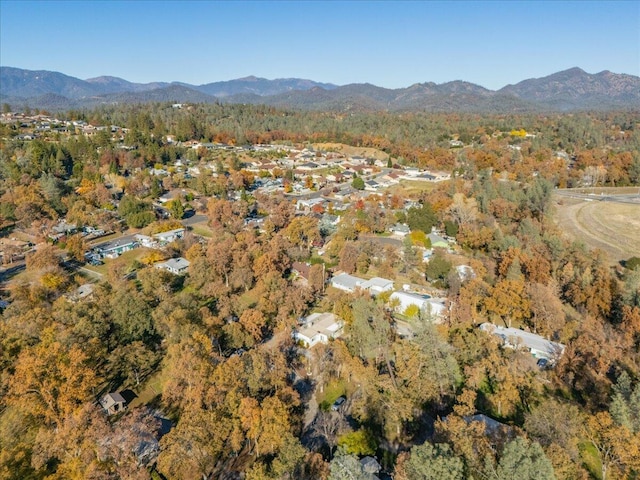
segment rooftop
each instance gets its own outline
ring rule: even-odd
[[[551,358],[562,354],[564,350],[565,346],[560,343],[550,341],[539,335],[521,330],[516,328],[509,328],[495,325],[487,322],[480,325],[480,328],[485,331],[501,338],[505,345],[515,348],[523,345],[532,351],[535,357],[542,357]]]
[[[128,245],[132,243],[136,242],[135,235],[127,235],[113,240],[96,245],[94,248],[100,250],[107,251],[124,245]]]

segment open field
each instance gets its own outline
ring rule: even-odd
[[[315,150],[323,150],[339,152],[351,156],[358,156],[374,158],[383,160],[387,160],[390,156],[388,154],[378,149],[367,147],[356,147],[338,143],[317,143],[312,145]]]
[[[556,221],[564,233],[574,239],[583,241],[586,245],[592,248],[597,248],[605,252],[611,260],[616,262],[634,256],[640,256],[640,204],[632,204],[592,201],[578,199],[564,198],[560,199],[556,198]]]
[[[399,183],[388,188],[384,191],[390,194],[396,194],[413,198],[423,192],[430,192],[443,182],[431,182],[416,180],[402,180]]]

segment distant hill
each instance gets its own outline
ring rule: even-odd
[[[283,93],[293,91],[302,91],[309,90],[316,87],[320,87],[329,90],[336,88],[334,84],[320,83],[309,80],[295,78],[270,80],[253,76],[246,77],[234,80],[210,83],[194,87],[198,90],[206,94],[222,98],[240,94],[251,94],[261,96],[277,95]]]
[[[178,82],[155,82],[144,84],[135,83],[116,77],[106,76],[82,80],[56,72],[24,70],[10,67],[0,67],[0,99],[18,109],[24,106],[59,110],[69,108],[90,107],[107,103],[140,103],[151,102],[208,103],[219,101],[230,103],[265,104],[285,108],[337,111],[415,111],[488,113],[624,109],[640,109],[640,77],[606,71],[591,75],[576,67],[541,78],[524,80],[514,85],[507,85],[496,92],[465,81],[455,81],[439,84],[428,82],[415,84],[405,88],[387,89],[366,83],[340,86],[294,78],[270,80],[253,76],[227,81],[195,85]]]
[[[46,71],[32,71],[9,67],[0,67],[0,93],[7,96],[28,98],[48,94],[54,94],[70,98],[80,98],[103,93],[99,88],[85,81],[56,72]]]
[[[514,85],[507,85],[497,92],[511,95],[531,102],[538,103],[548,108],[553,107],[558,110],[593,109],[632,106],[638,107],[640,103],[640,77],[624,74],[616,74],[606,71],[595,74],[589,74],[581,69],[576,67],[550,75],[545,77],[525,80]]]
[[[102,94],[128,92],[141,92],[166,87],[171,84],[164,82],[156,82],[144,84],[133,83],[117,77],[107,76],[103,76],[85,80],[85,81],[99,89]]]

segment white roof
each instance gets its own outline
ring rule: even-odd
[[[426,302],[431,298],[429,295],[416,293],[412,292],[398,291],[392,292],[391,298],[403,298],[406,300],[415,301],[417,305],[421,305]]]
[[[165,265],[176,270],[180,270],[184,268],[188,268],[190,264],[190,262],[182,257],[177,257],[179,258],[172,258],[163,263]]]
[[[366,281],[365,280],[345,273],[337,275],[332,278],[332,284],[337,284],[350,289],[354,289]]]
[[[501,338],[506,345],[513,347],[517,347],[523,345],[530,349],[537,356],[551,357],[561,355],[566,345],[548,340],[541,336],[533,333],[514,328],[509,328],[495,325],[487,322],[480,325],[481,329]]]
[[[185,228],[178,228],[180,229],[175,229],[170,231],[162,232],[155,234],[154,233],[154,237],[159,237],[157,238],[163,237],[167,237],[177,235],[177,234],[185,232]]]
[[[373,287],[384,288],[390,286],[388,285],[393,285],[393,281],[392,280],[386,279],[379,277],[374,277],[362,284],[362,288],[369,288]]]
[[[337,336],[343,324],[342,320],[331,313],[323,313],[321,314],[314,314],[306,318],[309,320],[312,316],[314,321],[305,323],[306,326],[298,330],[297,336],[302,336],[310,340],[312,340],[316,335],[320,334],[330,338]]]

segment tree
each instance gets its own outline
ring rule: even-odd
[[[343,449],[339,448],[330,463],[330,473],[328,480],[374,480],[374,475],[363,471],[362,467],[357,457],[348,453]]]
[[[226,453],[226,442],[230,435],[233,424],[218,411],[190,409],[182,413],[178,425],[160,440],[161,451],[158,460],[158,469],[165,477],[173,479],[184,478],[209,478],[219,458]]]
[[[599,412],[589,416],[583,426],[583,433],[585,437],[593,446],[597,452],[601,466],[601,479],[606,480],[611,475],[615,478],[624,478],[629,471],[640,469],[640,437],[632,433],[628,428],[615,424],[609,412]]]
[[[433,210],[433,209],[430,203],[425,203],[419,207],[411,207],[407,213],[407,224],[411,230],[419,230],[427,234],[431,232],[432,228],[437,222],[437,217]]]
[[[455,237],[457,234],[459,230],[459,225],[454,222],[450,220],[445,220],[444,224],[445,228],[445,232],[447,236],[451,237]]]
[[[87,246],[83,236],[81,234],[77,234],[69,237],[66,242],[66,247],[67,251],[72,258],[77,261],[82,262],[86,260],[84,254],[87,249]]]
[[[338,440],[338,445],[343,448],[344,448],[347,453],[359,456],[374,455],[376,450],[377,445],[375,436],[370,431],[363,429],[362,429],[342,435]],[[335,412],[327,412],[327,414],[332,414]]]
[[[169,210],[173,218],[179,220],[183,218],[185,211],[184,207],[180,199],[173,199],[169,204]]]
[[[522,437],[518,437],[506,444],[496,470],[489,465],[487,471],[488,477],[498,480],[511,480],[515,478],[525,480],[555,480],[553,465],[545,454],[541,446],[536,442],[531,443]]]
[[[637,434],[640,433],[640,382],[636,383],[635,388],[632,388],[630,378],[626,371],[620,375],[614,388],[614,393],[610,408],[611,415],[617,424],[625,427],[632,432]]]
[[[404,470],[401,480],[461,480],[465,478],[464,471],[464,465],[462,459],[455,455],[448,444],[440,443],[432,444],[426,441],[424,444],[415,446],[411,449],[409,458],[399,463],[400,470]]]
[[[425,270],[427,277],[430,281],[445,280],[447,277],[452,267],[452,265],[445,257],[443,253],[439,250],[437,250],[434,256],[430,259],[428,264]]]
[[[357,190],[364,190],[365,186],[365,184],[364,180],[360,177],[355,177],[352,182],[352,187]]]
[[[485,307],[489,313],[493,313],[501,317],[506,325],[510,327],[513,320],[518,321],[529,317],[530,307],[530,303],[525,290],[525,284],[523,279],[507,279],[499,281],[491,290],[490,296],[485,299]]]
[[[15,364],[15,371],[9,383],[9,402],[36,418],[42,419],[46,425],[58,425],[89,399],[98,382],[95,370],[89,363],[89,357],[78,344],[68,348],[54,339],[52,330],[48,329],[43,334],[43,342],[22,351]]]
[[[453,221],[457,224],[463,226],[472,222],[476,219],[478,212],[478,207],[475,199],[471,198],[467,199],[462,193],[456,193],[453,197],[453,202],[449,209],[449,213]]]
[[[357,265],[357,261],[360,251],[358,247],[355,242],[345,242],[343,247],[340,252],[339,256],[340,260],[339,265],[339,269],[344,271],[350,274],[355,272]]]
[[[624,264],[625,268],[632,270],[638,269],[639,266],[640,268],[640,257],[633,256],[626,260]]]

